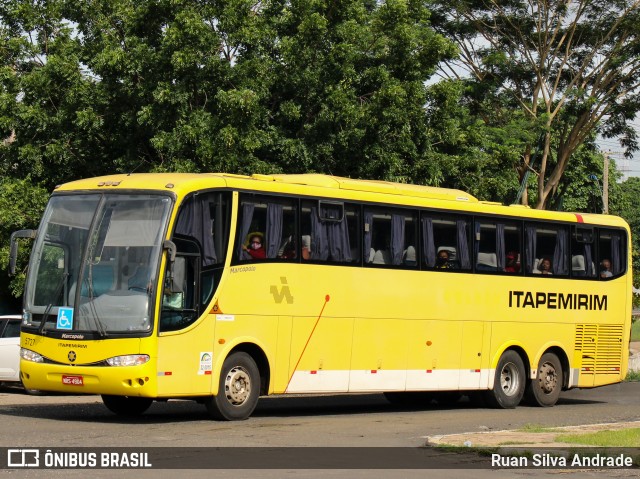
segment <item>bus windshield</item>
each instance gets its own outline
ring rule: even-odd
[[[154,295],[163,239],[172,200],[166,196],[146,194],[83,194],[79,195],[59,195],[52,197],[43,217],[29,267],[27,296],[25,300],[25,325],[47,329],[96,332],[101,336],[113,333],[149,332],[152,326],[151,306]]]

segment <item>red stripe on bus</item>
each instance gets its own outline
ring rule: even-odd
[[[576,218],[578,223],[584,223],[584,221],[582,215],[578,214],[575,214]]]

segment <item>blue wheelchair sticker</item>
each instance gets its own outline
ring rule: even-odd
[[[74,308],[61,307],[58,309],[57,322],[57,326],[56,324],[57,329],[72,330]]]

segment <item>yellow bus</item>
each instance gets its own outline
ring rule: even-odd
[[[108,409],[120,415],[142,414],[154,400],[191,399],[204,403],[212,417],[226,421],[250,417],[260,395],[383,392],[390,401],[430,401],[430,394],[445,391],[481,395],[497,408],[514,408],[524,399],[539,406],[554,406],[561,390],[593,387],[621,381],[626,376],[631,318],[630,238],[628,224],[614,216],[543,211],[479,201],[464,191],[318,175],[134,174],[85,179],[55,189],[37,231],[23,230],[13,233],[10,269],[14,270],[18,238],[35,238],[26,281],[21,338],[21,379],[28,389],[101,395]]]

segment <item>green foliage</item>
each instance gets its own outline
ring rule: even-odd
[[[640,446],[640,428],[626,428],[617,430],[604,430],[590,433],[564,434],[559,435],[554,439],[558,442],[575,444],[598,447],[636,447]]]
[[[620,215],[628,222],[632,232],[631,239],[632,245],[632,265],[634,273],[634,287],[640,287],[640,213],[637,202],[640,197],[640,178],[634,177],[630,177],[619,185],[619,194],[614,198],[614,202],[611,207],[611,212]],[[634,307],[640,307],[640,299],[638,295],[634,295]]]
[[[250,173],[319,171],[352,176],[407,180],[412,177],[417,159],[423,158],[428,139],[424,125],[425,83],[441,60],[455,54],[451,43],[432,31],[425,3],[414,0],[390,0],[382,3],[349,1],[335,3],[311,0],[288,3],[274,0],[256,3],[239,0],[220,2],[166,1],[140,2],[120,0],[116,2],[67,0],[66,11],[80,33],[81,59],[95,78],[102,103],[98,111],[104,126],[105,150],[118,170],[181,171],[223,171]]]
[[[28,260],[31,244],[24,242],[20,251],[18,264],[21,268],[15,278],[9,279],[7,270],[9,254],[9,238],[12,232],[17,230],[37,228],[38,223],[49,195],[45,189],[36,185],[28,178],[22,180],[5,177],[0,177],[0,289],[1,293],[0,298],[1,303],[9,302],[15,305],[14,310],[18,310],[9,293],[15,297],[21,294],[25,278],[24,271]]]

